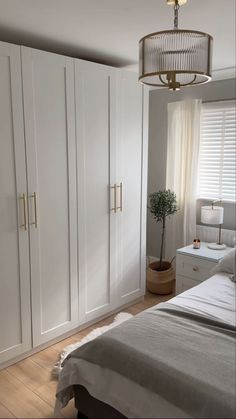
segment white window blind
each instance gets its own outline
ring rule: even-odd
[[[213,199],[221,199],[227,201],[236,201],[236,111],[236,100],[208,103],[203,103],[202,107],[201,124],[201,137],[200,144],[198,192],[199,198]]]

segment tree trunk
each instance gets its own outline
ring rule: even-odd
[[[165,229],[165,216],[163,219],[162,229],[161,244],[160,259],[160,271],[162,268],[163,252],[164,245]]]

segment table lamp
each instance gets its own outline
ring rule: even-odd
[[[222,243],[221,238],[221,229],[223,222],[223,218],[224,208],[219,206],[214,206],[214,201],[211,206],[205,206],[201,207],[201,221],[203,224],[218,225],[219,225],[219,238],[217,243],[210,243],[208,244],[208,248],[216,250],[222,250],[226,248],[226,245]]]

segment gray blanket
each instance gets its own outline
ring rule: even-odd
[[[235,368],[236,347],[235,342],[235,330],[231,327],[200,316],[179,308],[172,304],[164,303],[146,311],[72,352],[68,357],[80,358],[117,372],[164,398],[187,413],[190,417],[199,418],[235,418],[236,409],[235,392],[236,387]]]

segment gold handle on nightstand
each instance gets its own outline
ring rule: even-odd
[[[199,267],[195,267],[197,266],[193,267],[193,271],[197,272],[198,270],[199,272]]]

